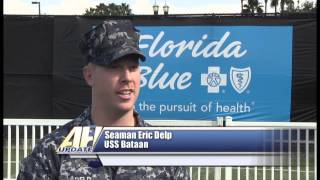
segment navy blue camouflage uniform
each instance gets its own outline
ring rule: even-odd
[[[18,177],[19,180],[45,179],[80,180],[127,180],[165,179],[171,179],[182,180],[189,179],[188,171],[183,167],[175,167],[171,166],[159,167],[142,167],[132,166],[118,167],[102,166],[98,159],[71,158],[70,155],[57,155],[56,150],[73,127],[78,126],[89,126],[94,124],[91,118],[91,111],[89,106],[81,115],[70,122],[44,137],[35,147],[31,154],[20,163],[20,169]],[[93,28],[87,33],[84,36],[80,43],[80,50],[85,54],[88,61],[98,65],[106,65],[124,56],[134,54],[141,60],[145,60],[144,56],[140,51],[138,46],[139,38],[139,34],[130,21],[126,20],[108,20]],[[135,111],[136,127],[150,126],[142,120]]]
[[[36,146],[31,154],[21,162],[18,180],[47,179],[75,180],[79,179],[92,180],[132,180],[167,179],[173,179],[182,180],[189,179],[189,175],[185,167],[181,167],[166,166],[160,167],[146,167],[130,166],[118,167],[102,166],[98,159],[87,159],[71,158],[70,155],[60,155],[56,154],[56,150],[74,126],[87,126],[94,125],[90,117],[90,108],[87,108],[80,116],[63,126],[44,137]],[[142,120],[135,111],[136,125],[139,127],[150,126]]]

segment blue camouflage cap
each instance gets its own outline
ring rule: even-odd
[[[105,20],[103,23],[98,25],[93,28],[88,32],[84,34],[83,38],[80,43],[81,52],[87,56],[87,61],[95,64],[105,65],[109,64],[114,61],[127,55],[137,55],[143,62],[145,59],[145,57],[139,48],[139,39],[140,35],[138,30],[135,28],[130,20]]]

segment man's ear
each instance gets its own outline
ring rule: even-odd
[[[83,75],[86,82],[89,86],[92,86],[93,84],[93,72],[94,66],[93,68],[92,64],[87,64],[89,65],[84,66],[82,70],[83,71]]]

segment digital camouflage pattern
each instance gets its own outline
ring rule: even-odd
[[[109,64],[115,60],[127,55],[132,54],[137,55],[140,59],[144,61],[145,57],[139,49],[139,39],[140,35],[138,30],[134,27],[131,21],[127,20],[106,20],[101,24],[93,28],[88,32],[84,36],[80,43],[80,48],[82,53],[86,55],[87,61],[96,64]]]
[[[72,158],[68,155],[60,155],[56,154],[56,150],[73,127],[78,126],[87,126],[94,125],[90,117],[91,117],[90,113],[91,111],[89,107],[77,118],[49,134],[44,137],[36,146],[29,156],[22,160],[18,177],[18,180],[48,179],[75,180],[141,180],[160,179],[158,180],[173,179],[182,180],[189,179],[189,175],[186,168],[169,166],[163,167],[142,167],[132,166],[118,167],[102,166],[101,162],[97,159],[86,159]],[[150,125],[142,120],[135,111],[136,122],[136,126],[142,127]]]

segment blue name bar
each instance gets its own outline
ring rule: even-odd
[[[262,128],[228,128],[224,127],[202,128],[138,128],[117,128],[109,128],[105,127],[102,131],[99,138],[94,146],[93,151],[95,153],[132,153],[136,153],[140,152],[145,153],[171,153],[175,154],[180,153],[192,154],[205,153],[211,154],[218,153],[259,153],[288,152],[286,146],[282,146],[280,135],[284,137],[288,132],[287,130]]]

